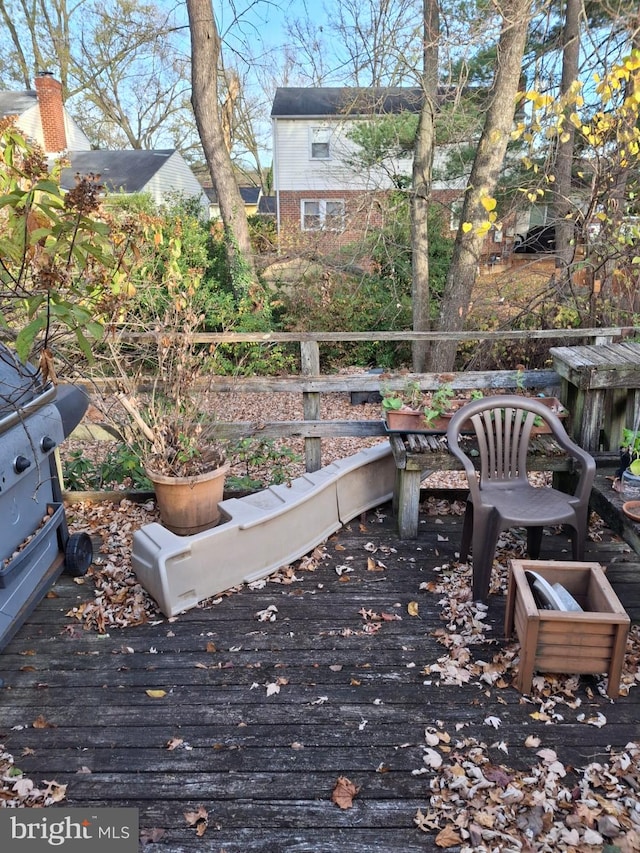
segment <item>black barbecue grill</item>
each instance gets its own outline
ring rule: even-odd
[[[87,533],[69,535],[55,463],[54,451],[82,419],[88,403],[87,395],[79,388],[69,385],[43,385],[38,371],[29,365],[23,365],[11,350],[0,344],[0,650],[9,642],[26,617],[42,598],[63,570],[77,576],[85,573],[92,561],[92,542]]]

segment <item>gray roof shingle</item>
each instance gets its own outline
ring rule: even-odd
[[[306,87],[299,88],[279,87],[276,91],[271,113],[271,117],[296,117],[350,115],[368,115],[386,113],[398,113],[402,111],[419,112],[422,104],[422,92],[421,88],[403,87],[371,88],[337,87],[324,87],[320,88]]]
[[[20,115],[37,104],[37,96],[35,90],[25,90],[23,91],[0,91],[0,116],[4,117],[12,115]]]
[[[61,185],[65,190],[75,187],[75,174],[87,175],[92,173],[100,176],[100,180],[107,190],[128,193],[134,193],[142,191],[149,181],[174,153],[175,149],[151,150],[126,149],[109,151],[104,150],[68,152],[71,165],[62,170]]]

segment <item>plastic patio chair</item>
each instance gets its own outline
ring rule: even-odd
[[[466,561],[471,545],[473,573],[472,591],[474,600],[487,601],[492,566],[499,534],[508,528],[523,527],[527,528],[527,547],[530,559],[539,558],[543,527],[551,525],[567,525],[571,531],[573,560],[583,560],[589,512],[589,500],[596,467],[592,456],[572,441],[559,418],[543,403],[535,399],[512,395],[498,395],[470,402],[461,408],[452,418],[447,431],[448,446],[451,453],[462,462],[469,483],[469,493],[463,525],[460,560]],[[579,464],[580,470],[574,493],[570,494],[548,487],[536,487],[530,484],[527,469],[527,456],[532,428],[539,417],[546,421],[556,442]],[[460,446],[461,428],[469,429],[470,420],[477,438],[479,455],[477,471],[470,455]]]

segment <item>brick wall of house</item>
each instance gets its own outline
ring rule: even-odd
[[[383,226],[382,202],[385,192],[350,192],[342,190],[311,190],[307,191],[280,191],[280,247],[286,250],[311,250],[320,254],[326,254],[363,239],[367,234]],[[303,200],[343,200],[345,204],[345,226],[343,231],[301,230],[301,202]],[[452,204],[461,199],[461,190],[434,190],[432,194],[433,204],[441,206],[446,235],[454,239],[457,228],[450,229]],[[485,236],[480,263],[488,263],[501,258],[506,247],[504,243],[495,243],[492,231]]]
[[[67,148],[63,106],[62,85],[48,72],[42,72],[35,77],[35,86],[40,110],[45,152],[50,153],[59,153]]]
[[[335,249],[362,239],[370,230],[380,228],[383,224],[380,205],[380,200],[384,193],[376,192],[365,193],[340,190],[310,190],[306,191],[280,191],[280,242],[283,247],[291,247],[312,246],[318,248]],[[344,230],[340,231],[332,230],[313,230],[303,231],[301,227],[301,200],[342,200],[345,204]]]

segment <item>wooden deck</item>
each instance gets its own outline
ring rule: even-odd
[[[543,700],[525,701],[513,687],[481,685],[476,676],[462,686],[444,684],[428,668],[448,652],[432,634],[443,627],[439,596],[419,587],[441,575],[433,570],[451,560],[459,544],[460,516],[421,514],[417,541],[399,541],[388,505],[345,527],[327,543],[326,556],[313,571],[297,571],[293,584],[268,583],[261,589],[245,588],[216,605],[103,636],[84,631],[64,614],[89,592],[63,576],[0,657],[0,741],[34,783],[51,780],[68,785],[65,806],[137,806],[144,839],[158,838],[148,849],[176,853],[207,850],[216,853],[370,853],[375,850],[402,853],[435,849],[435,832],[425,833],[413,826],[417,809],[427,809],[432,771],[424,772],[425,728],[429,726],[484,743],[494,763],[524,770],[537,760],[523,740],[533,733],[567,765],[579,767],[592,760],[606,760],[609,746],[620,747],[638,736],[640,688],[613,702],[596,691],[596,678],[582,676],[577,691],[581,707],[561,706],[562,721],[553,724],[530,717]],[[628,546],[605,530],[601,540],[588,543],[587,558],[607,566],[609,579],[634,621],[640,620],[640,559]],[[505,598],[491,595],[488,619],[494,638],[471,650],[474,658],[487,660],[501,648]],[[343,810],[330,801],[333,788],[342,775],[360,788],[351,808]],[[559,533],[543,539],[543,558],[563,559],[569,554],[567,536]],[[201,806],[208,812],[208,828],[200,839],[183,815]],[[602,712],[608,724],[596,728],[577,719]],[[259,621],[255,614],[277,606],[276,621]],[[402,617],[371,623],[365,611]],[[490,715],[502,721],[498,732],[486,719]],[[166,691],[162,698],[150,698],[146,690]],[[418,602],[418,616],[407,612],[411,602]],[[280,690],[267,696],[269,684]]]

